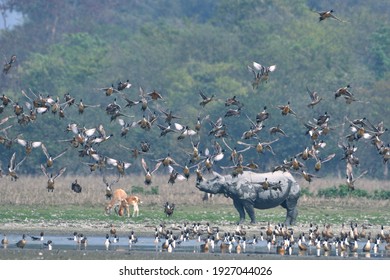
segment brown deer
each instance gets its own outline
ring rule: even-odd
[[[139,213],[139,208],[138,204],[142,203],[142,202],[138,196],[130,195],[131,196],[127,196],[124,200],[122,200],[120,205],[119,207],[118,214],[119,216],[123,216],[125,211],[127,212],[127,217],[130,217],[130,205],[133,205],[133,212],[132,217],[138,217]]]
[[[120,205],[122,201],[126,199],[127,198],[127,194],[124,190],[119,188],[120,189],[117,189],[113,192],[111,201],[107,204],[105,208],[105,212],[106,214],[110,214],[111,212],[112,207],[113,207],[116,205]]]

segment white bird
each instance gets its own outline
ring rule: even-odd
[[[19,178],[16,172],[21,164],[23,163],[27,156],[24,157],[20,162],[16,164],[15,162],[16,158],[16,153],[14,152],[10,160],[8,167],[8,171],[7,176],[11,176],[11,180],[17,181],[16,180]]]
[[[106,239],[104,243],[106,250],[109,250],[110,244],[111,244],[111,240],[109,238],[109,234],[106,234]]]
[[[26,154],[29,155],[32,151],[33,148],[36,148],[41,146],[42,142],[40,141],[27,141],[20,138],[16,138],[16,142],[22,146],[25,147]]]
[[[44,242],[44,246],[45,246],[49,249],[47,250],[52,250],[52,242],[53,241],[49,240],[45,243]]]
[[[251,71],[254,75],[254,80],[252,83],[253,89],[256,89],[260,83],[264,81],[267,82],[269,77],[269,73],[274,72],[276,69],[276,65],[273,65],[266,67],[254,61],[252,62],[252,66],[247,66],[249,71]]]

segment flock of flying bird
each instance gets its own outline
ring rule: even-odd
[[[117,123],[120,137],[127,137],[133,129],[143,129],[146,135],[150,130],[159,128],[159,136],[176,135],[173,139],[185,144],[187,148],[175,152],[184,152],[189,156],[185,164],[181,164],[174,160],[169,152],[162,158],[152,160],[153,152],[149,138],[142,141],[139,147],[130,148],[120,143],[119,147],[130,152],[130,157],[136,160],[141,156],[140,163],[144,172],[146,185],[151,185],[153,173],[161,167],[167,168],[169,175],[168,183],[174,184],[176,180],[188,180],[194,168],[197,180],[203,179],[203,172],[212,172],[215,164],[227,157],[233,166],[220,167],[230,171],[233,176],[239,176],[245,169],[258,170],[258,166],[253,160],[245,163],[244,152],[255,150],[259,155],[265,152],[275,154],[272,145],[282,137],[288,137],[280,124],[269,128],[268,133],[276,138],[266,142],[261,141],[259,136],[270,116],[267,106],[255,115],[254,121],[243,111],[244,105],[236,95],[223,101],[227,111],[213,122],[208,114],[198,116],[196,121],[185,125],[179,123],[180,116],[175,115],[171,110],[163,110],[159,104],[153,109],[153,105],[164,101],[163,96],[156,90],[146,92],[139,86],[139,96],[133,100],[126,91],[132,88],[132,84],[128,81],[106,87],[96,88],[96,92],[102,92],[108,98],[115,96],[114,100],[104,108],[111,121]],[[102,124],[93,125],[88,128],[83,124],[69,123],[63,128],[73,136],[59,143],[67,142],[67,146],[53,153],[49,152],[44,141],[23,140],[23,135],[9,136],[14,125],[27,126],[39,121],[44,121],[45,114],[53,114],[66,121],[72,107],[81,115],[93,108],[101,111],[100,105],[84,105],[82,98],[66,93],[62,98],[35,94],[31,89],[29,94],[22,90],[22,98],[26,99],[24,105],[3,94],[1,97],[0,114],[7,115],[0,120],[0,143],[11,149],[15,143],[25,148],[25,155],[12,154],[6,171],[0,170],[0,177],[8,176],[15,182],[18,178],[18,170],[35,149],[41,148],[46,160],[40,164],[40,168],[47,179],[47,190],[53,192],[55,180],[66,171],[66,167],[61,167],[55,172],[51,171],[60,157],[74,149],[92,173],[101,170],[107,198],[110,198],[113,185],[126,175],[126,170],[134,164],[126,160],[115,159],[104,154],[101,149],[105,142],[113,141],[114,133],[107,133]],[[351,231],[342,233],[337,238],[331,231],[328,224],[320,234],[318,227],[309,229],[309,245],[305,241],[305,234],[300,234],[298,240],[294,240],[294,235],[292,231],[283,226],[268,227],[265,232],[268,247],[274,246],[279,254],[291,253],[293,243],[297,245],[300,251],[305,251],[312,246],[318,250],[328,251],[331,243],[340,252],[344,251],[357,252],[357,226],[351,225]],[[160,249],[171,252],[178,243],[188,240],[189,233],[201,242],[200,251],[205,252],[214,251],[214,246],[219,242],[221,251],[232,252],[233,248],[238,253],[245,252],[247,244],[256,245],[259,241],[255,235],[250,242],[238,224],[235,234],[226,233],[221,237],[218,229],[208,226],[202,229],[195,223],[191,229],[184,226],[179,237],[174,235],[171,231],[163,231],[162,225],[155,233],[155,244],[159,243],[161,237],[166,238]],[[390,155],[390,147],[381,140],[381,136],[387,131],[382,120],[377,125],[364,118],[351,120],[345,117],[345,122],[349,124],[351,131],[339,145],[343,152],[342,158],[346,165],[346,181],[350,189],[354,189],[356,180],[368,172],[364,170],[359,176],[355,177],[352,169],[361,163],[356,155],[358,141],[368,140],[376,148],[384,163],[388,162]],[[307,172],[307,162],[310,158],[314,160],[314,170],[318,173],[323,163],[333,160],[335,153],[321,157],[321,150],[327,145],[322,138],[336,128],[330,125],[331,116],[326,112],[310,121],[303,122],[312,147],[306,147],[300,152],[271,169],[300,173],[309,183],[317,175]],[[243,132],[241,137],[236,143],[244,147],[240,150],[228,143],[228,126],[223,122],[230,117],[239,117],[243,115],[250,121],[250,129]],[[271,73],[277,70],[276,65],[264,66],[255,61],[247,68],[253,75],[252,86],[255,91],[261,84],[267,82]],[[334,90],[334,100],[343,97],[347,103],[360,102],[351,91],[350,84]],[[386,250],[390,250],[390,234],[384,235],[383,226],[372,248],[370,243],[371,237],[367,238],[368,245],[371,250],[378,247],[380,243],[386,241]],[[284,117],[297,116],[290,102],[275,107]],[[208,96],[200,90],[200,108],[204,109],[209,103],[222,101],[213,95]],[[312,108],[318,105],[323,99],[318,93],[306,88],[310,101],[307,106]],[[206,136],[213,139],[210,146],[205,145],[204,151],[199,150],[200,140],[204,133],[206,121],[210,126]],[[118,241],[116,230],[112,227],[104,243],[107,250]],[[133,118],[124,112],[125,107],[131,109],[139,106],[142,117],[135,121],[126,121]],[[4,65],[3,74],[7,75],[17,60],[14,54]],[[117,177],[110,183],[104,172],[109,167],[117,169]],[[71,239],[86,248],[88,239],[84,236],[76,233]],[[345,23],[333,15],[333,10],[319,13],[319,21],[332,18]],[[163,208],[167,216],[172,215],[175,205],[167,203]],[[138,241],[133,230],[129,236],[129,247]],[[23,249],[26,244],[26,234],[17,242],[16,246]],[[77,180],[71,185],[72,190],[79,193],[82,189]],[[43,231],[39,237],[31,236],[32,240],[43,240]],[[52,241],[42,243],[51,250]],[[6,236],[2,241],[3,246],[9,245]],[[118,100],[126,102],[122,107]],[[277,244],[277,236],[283,237]],[[364,238],[363,233],[359,233],[359,237]],[[204,233],[208,238],[201,238]],[[367,250],[366,245],[361,250]],[[153,168],[148,167],[153,163]]]
[[[217,163],[228,158],[232,166],[217,166],[238,177],[245,169],[259,170],[258,164],[253,160],[245,162],[244,157],[246,151],[262,155],[265,151],[275,155],[272,145],[287,135],[280,124],[269,128],[269,135],[275,138],[268,141],[261,141],[259,135],[269,121],[270,113],[266,106],[251,119],[245,111],[244,105],[236,95],[223,101],[227,112],[213,121],[205,108],[212,102],[222,101],[214,95],[209,96],[200,90],[199,114],[197,120],[184,124],[179,122],[183,118],[177,115],[171,110],[162,109],[162,104],[166,104],[164,97],[156,90],[148,92],[139,86],[139,95],[131,99],[129,92],[133,87],[128,78],[126,82],[119,81],[118,85],[97,88],[93,90],[113,99],[104,109],[111,122],[117,124],[118,135],[125,139],[133,129],[143,129],[146,140],[140,142],[140,147],[128,147],[120,143],[117,147],[131,153],[125,156],[135,160],[141,157],[139,162],[144,172],[146,185],[151,185],[154,172],[164,167],[169,175],[168,183],[173,184],[178,180],[187,180],[194,169],[197,180],[202,180],[204,172],[212,172]],[[65,122],[76,117],[67,118],[73,107],[79,116],[90,110],[101,111],[104,106],[85,104],[81,96],[73,96],[69,93],[64,94],[63,98],[34,93],[30,88],[28,93],[21,89],[22,96],[17,97],[1,96],[0,114],[4,116],[0,119],[0,143],[10,149],[16,144],[25,147],[25,154],[12,153],[7,170],[3,171],[0,165],[0,177],[8,176],[15,182],[18,178],[18,170],[35,149],[41,148],[46,160],[40,164],[40,168],[47,180],[47,190],[53,192],[56,179],[66,172],[66,166],[55,169],[55,162],[66,153],[76,150],[82,164],[86,165],[92,173],[100,169],[108,198],[114,184],[126,175],[126,170],[135,163],[128,159],[116,159],[104,153],[104,144],[115,141],[114,132],[108,134],[103,124],[94,124],[90,125],[73,122],[64,125],[64,130],[72,136],[64,140],[54,140],[67,145],[55,151],[48,151],[47,142],[24,139],[23,133],[11,138],[12,128],[17,125],[26,127],[40,121],[44,122],[47,115],[56,115]],[[329,125],[331,116],[326,112],[312,120],[303,123],[311,142],[310,146],[274,167],[272,171],[281,170],[299,173],[310,183],[316,174],[309,173],[306,162],[310,159],[314,160],[314,169],[317,173],[321,168],[322,164],[333,159],[335,154],[322,156],[321,151],[326,145],[323,138],[338,126]],[[366,117],[354,120],[344,119],[351,127],[351,134],[346,137],[347,143],[342,141],[338,144],[344,154],[342,158],[346,163],[346,182],[350,188],[354,190],[354,184],[357,179],[367,173],[367,170],[355,178],[353,170],[360,162],[356,155],[357,147],[356,142],[362,139],[370,140],[386,164],[390,155],[389,144],[382,142],[381,137],[387,130],[382,121],[374,125]],[[187,155],[185,164],[177,162],[169,152],[158,160],[153,153],[152,140],[147,138],[150,130],[159,130],[159,137],[176,136],[172,139],[178,141],[176,152]],[[276,65],[266,66],[254,61],[247,69],[253,74],[252,86],[254,90],[268,81],[270,75],[277,69]],[[243,132],[241,137],[234,145],[227,143],[233,138],[228,134],[229,127],[225,122],[228,118],[245,116],[250,124],[250,129]],[[349,84],[334,91],[335,100],[342,97],[349,104],[360,102],[352,92]],[[274,107],[285,117],[293,116],[299,119],[289,102]],[[306,87],[311,102],[306,105],[311,108],[319,105],[323,99],[317,92]],[[16,56],[12,55],[11,59],[4,64],[3,75],[8,75],[16,61]],[[320,16],[319,21],[332,18],[344,22],[334,16],[331,10],[326,12],[317,12]],[[109,183],[105,171],[105,169],[117,169],[117,178]],[[82,189],[76,179],[71,189],[80,193]],[[124,110],[128,110],[135,115],[140,112],[143,117],[131,116]],[[206,132],[205,122],[211,128]],[[199,146],[205,141],[203,151]],[[236,145],[242,146],[241,151]]]

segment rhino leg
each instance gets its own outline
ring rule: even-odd
[[[237,211],[238,211],[240,220],[239,219],[239,223],[243,223],[245,220],[245,212],[243,203],[239,200],[237,199],[233,199],[233,204]]]
[[[251,223],[254,224],[256,223],[255,214],[253,203],[252,203],[248,201],[244,201],[243,204],[245,209],[249,216],[251,220]]]
[[[280,205],[287,210],[286,218],[285,223],[287,225],[293,225],[295,224],[298,213],[297,206],[297,200],[291,200],[287,199]]]
[[[296,221],[296,218],[298,214],[298,212],[297,208],[292,208],[294,209],[287,209],[287,212],[285,224],[288,225],[294,225]]]

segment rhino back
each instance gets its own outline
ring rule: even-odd
[[[265,181],[266,179],[271,183],[275,184],[279,182],[280,181],[283,186],[287,187],[288,185],[288,181],[291,180],[293,184],[296,183],[296,182],[293,176],[288,172],[276,171],[278,172],[257,173],[249,171],[245,171],[239,178],[245,179],[250,182],[256,183],[260,183]]]
[[[254,207],[260,209],[266,209],[278,206],[282,203],[291,195],[295,196],[298,195],[299,197],[299,186],[292,175],[288,172],[278,172],[258,173],[247,171],[238,178],[238,181],[241,177],[241,180],[246,181],[251,185],[251,188],[254,188],[256,193],[256,197],[254,200]],[[269,188],[268,190],[264,190],[261,184],[267,179],[271,186],[277,184],[280,188],[277,189],[273,188]]]
[[[271,188],[267,190],[260,188],[257,194],[257,199],[255,200],[254,207],[260,209],[266,209],[275,207],[281,204],[289,197],[290,191],[292,184],[292,180],[288,180],[286,188],[282,186],[282,190],[280,192],[280,189],[275,189]]]

